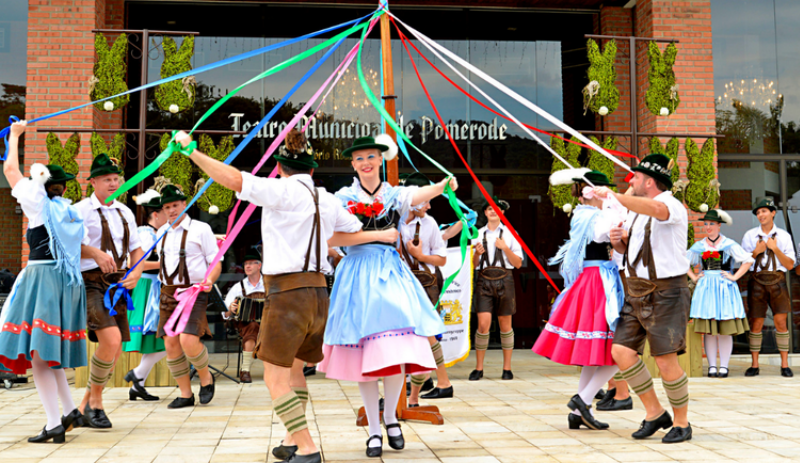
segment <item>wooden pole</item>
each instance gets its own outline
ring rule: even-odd
[[[393,121],[396,121],[396,109],[394,89],[391,39],[390,21],[388,15],[384,14],[380,20],[381,43],[383,72],[383,91],[386,110],[391,117]],[[398,157],[393,160],[386,162],[386,177],[388,182],[392,185],[396,186],[399,184]],[[385,128],[387,134],[391,136],[396,143],[397,135],[393,129],[387,125]]]

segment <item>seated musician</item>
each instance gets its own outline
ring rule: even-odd
[[[243,359],[240,374],[240,382],[245,383],[252,383],[250,369],[253,359],[253,352],[260,328],[260,323],[265,292],[261,275],[261,257],[254,249],[245,255],[243,264],[246,278],[233,286],[228,293],[225,299],[225,303],[228,308],[228,312],[223,312],[223,318],[228,319],[232,317],[236,320],[236,327],[243,342]],[[245,304],[249,305],[251,310],[247,313],[242,308]],[[244,303],[241,301],[250,299],[249,302]]]

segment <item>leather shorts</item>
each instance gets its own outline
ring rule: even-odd
[[[104,304],[104,296],[110,285],[122,278],[125,272],[117,272],[110,274],[104,274],[99,268],[82,272],[86,291],[88,337],[91,342],[98,342],[96,331],[111,327],[118,327],[123,342],[130,342],[130,334],[126,301],[124,297],[120,299],[115,307],[117,314],[111,317]]]
[[[492,280],[486,278],[479,273],[476,279],[476,285],[474,289],[474,295],[473,311],[476,313],[490,313],[494,312],[497,316],[509,316],[515,314],[516,310],[515,297],[515,287],[513,274],[509,270],[507,275],[500,279]]]
[[[772,309],[773,315],[780,314],[787,314],[791,312],[791,303],[785,279],[780,280],[777,284],[767,285],[760,283],[754,278],[751,271],[748,283],[748,317],[752,319],[759,318],[766,318],[768,308]]]
[[[202,337],[205,335],[211,335],[206,313],[208,302],[208,293],[200,292],[193,307],[187,323],[182,334],[190,334]],[[160,316],[157,334],[158,337],[165,337],[166,335],[164,328],[168,320],[172,315],[179,303],[174,296],[177,289],[183,288],[187,288],[191,285],[163,285],[161,290],[160,303]]]

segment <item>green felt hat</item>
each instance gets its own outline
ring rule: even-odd
[[[406,186],[430,186],[431,182],[425,175],[418,172],[414,172],[409,174],[401,174],[400,179],[401,185]]]
[[[275,155],[276,160],[283,165],[296,169],[303,170],[310,170],[318,167],[317,163],[314,159],[314,152],[310,144],[305,137],[297,129],[293,129],[287,136],[286,141],[279,149],[279,153]],[[291,139],[291,146],[295,146],[295,149],[289,148]]]
[[[117,165],[107,154],[103,153],[94,158],[91,167],[90,176],[87,178],[90,179],[109,174],[122,174],[121,170]]]
[[[376,143],[374,137],[370,136],[365,137],[357,138],[354,142],[352,146],[346,149],[342,153],[342,157],[347,158],[352,158],[352,152],[360,150],[369,149],[376,149],[382,153],[385,151],[389,150],[389,146],[381,144]]]
[[[44,185],[50,185],[60,183],[66,183],[67,181],[75,179],[75,176],[71,174],[65,172],[61,166],[53,164],[47,164],[46,167],[50,173],[50,177]]]
[[[585,180],[589,180],[593,184],[596,186],[617,186],[610,182],[608,178],[604,173],[597,171],[590,171],[584,174],[585,179],[583,178],[573,178],[572,180],[575,182],[585,182]]]
[[[635,167],[631,170],[638,172],[641,172],[651,177],[667,186],[667,188],[672,188],[673,185],[671,175],[670,158],[664,154],[656,153],[647,156]]]
[[[249,249],[246,253],[243,259],[243,263],[247,261],[254,260],[261,262],[262,258],[258,251],[254,249]]]
[[[493,200],[497,205],[503,212],[507,211],[510,207],[509,203],[507,201],[497,198],[499,197],[493,196]],[[481,211],[485,212],[487,208],[491,207],[490,203],[488,201],[484,201],[482,205]]]
[[[754,208],[752,212],[755,216],[757,211],[757,210],[761,208],[766,208],[772,211],[777,211],[777,207],[776,207],[773,199],[771,198],[765,198],[760,201]]]
[[[724,211],[720,209],[714,209],[707,211],[701,221],[711,221],[720,223],[732,224],[732,220],[731,216]]]
[[[188,198],[183,193],[177,186],[173,185],[165,185],[161,191],[161,197],[160,206],[162,206],[172,202],[179,201],[184,201]]]

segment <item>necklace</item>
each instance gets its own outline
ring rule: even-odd
[[[717,244],[716,243],[721,237],[721,235],[718,235],[717,238],[713,239],[712,239],[709,237],[707,237],[707,240],[713,244]]]
[[[371,192],[365,187],[359,181],[359,184],[362,190],[370,196],[373,198],[380,189],[382,185],[380,182],[376,189]]]

